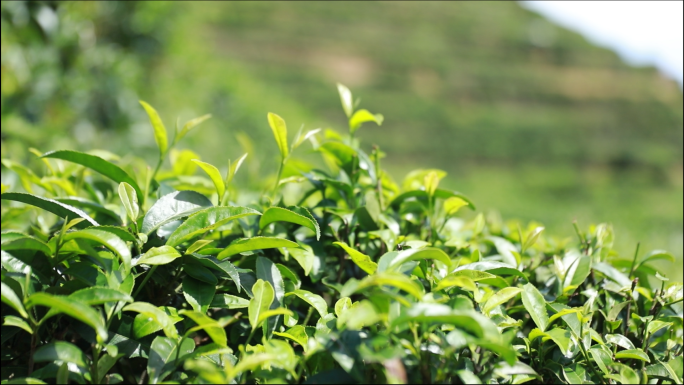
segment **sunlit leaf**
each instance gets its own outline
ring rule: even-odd
[[[284,295],[286,296],[295,295],[306,302],[310,305],[317,310],[321,317],[325,316],[328,313],[327,308],[327,304],[321,296],[317,295],[305,290],[295,290]]]
[[[160,150],[160,155],[164,155],[167,151],[168,147],[167,131],[157,111],[151,106],[147,103],[143,101],[139,101],[147,113],[153,128],[155,140]]]
[[[217,255],[217,259],[221,260],[229,257],[233,255],[248,251],[259,250],[264,249],[285,247],[289,248],[298,247],[297,243],[288,240],[283,238],[267,237],[254,237],[252,238],[246,238],[235,240],[227,247]]]
[[[83,352],[76,346],[68,342],[62,341],[57,341],[41,346],[33,355],[33,360],[36,362],[46,362],[61,361],[75,364],[82,368],[88,368],[88,360]]]
[[[533,284],[529,283],[523,286],[522,301],[524,306],[539,329],[544,332],[549,322],[549,320],[546,308],[546,300]]]
[[[224,194],[226,189],[225,183],[221,175],[219,170],[214,166],[210,164],[196,159],[190,160],[196,164],[204,170],[213,182],[217,192],[219,200],[219,203]]]
[[[137,219],[139,214],[139,210],[138,201],[135,189],[129,184],[125,182],[120,182],[118,189],[118,193],[122,203],[130,220],[134,223]]]
[[[174,247],[179,245],[211,230],[215,229],[231,221],[248,216],[261,214],[259,212],[250,208],[244,207],[230,206],[232,207],[211,207],[200,211],[193,214],[172,233],[167,240],[166,245]]]
[[[334,242],[333,244],[343,248],[351,258],[353,262],[368,274],[374,274],[377,269],[378,269],[378,265],[370,259],[370,257],[360,252],[353,249],[343,242]]]
[[[167,264],[180,257],[181,255],[175,248],[165,245],[166,246],[154,247],[149,249],[141,258],[136,261],[136,265],[144,264],[151,265],[162,265]]]
[[[355,112],[349,120],[350,131],[352,134],[360,128],[363,123],[368,122],[375,122],[378,126],[382,125],[384,118],[382,114],[371,114],[367,109],[362,109]]]
[[[257,328],[260,324],[258,320],[262,319],[262,315],[270,309],[271,304],[274,301],[275,295],[272,285],[268,282],[261,279],[258,279],[252,288],[252,292],[254,296],[249,302],[248,311],[249,320],[253,330]]]
[[[99,313],[89,306],[81,302],[72,299],[68,297],[52,295],[43,292],[39,292],[29,296],[25,303],[27,310],[36,306],[43,306],[56,311],[54,314],[63,313],[86,324],[94,329],[97,335],[98,340],[106,342],[108,334],[103,320]]]
[[[177,191],[166,195],[159,199],[148,211],[145,216],[142,224],[141,231],[146,234],[150,234],[161,226],[167,223],[190,215],[196,212],[212,205],[211,201],[203,195],[193,191]]]
[[[285,121],[279,116],[273,113],[269,112],[267,116],[269,124],[272,130],[277,144],[281,154],[282,159],[288,158],[289,152],[287,141],[287,130]]]
[[[86,221],[80,223],[77,227],[84,228],[90,226],[99,226],[98,223],[84,212],[74,207],[57,201],[52,199],[45,198],[30,194],[24,193],[18,193],[8,192],[0,195],[0,199],[15,201],[25,203],[42,209],[50,212],[62,218],[82,218]]]
[[[98,156],[88,154],[80,152],[68,150],[60,150],[46,153],[41,157],[46,158],[51,158],[60,159],[75,163],[91,169],[101,174],[118,183],[125,182],[132,186],[135,190],[139,201],[143,200],[142,191],[135,180],[129,174],[119,167]]]
[[[271,223],[281,221],[289,222],[301,225],[310,229],[316,233],[316,238],[320,240],[320,229],[316,221],[307,209],[296,207],[290,207],[288,210],[280,207],[271,207],[264,212],[264,214],[260,217],[259,226],[262,229]]]

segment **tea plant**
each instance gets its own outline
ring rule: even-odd
[[[383,116],[358,108],[349,89],[337,85],[349,124],[346,136],[332,130],[301,131],[290,142],[285,121],[272,112],[266,116],[280,152],[277,175],[271,184],[264,181],[262,193],[241,187],[235,178],[248,154],[220,168],[200,160],[194,152],[175,148],[183,137],[209,116],[195,118],[176,130],[172,141],[156,110],[144,101],[160,152],[155,168],[99,150],[88,153],[61,150],[44,153],[32,150],[44,162],[44,176],[6,158],[2,165],[15,173],[24,191],[2,184],[2,383],[370,383],[682,383],[682,284],[671,282],[651,262],[674,259],[663,250],[624,258],[611,249],[613,233],[610,225],[601,224],[582,231],[576,224],[577,242],[547,236],[537,224],[525,226],[479,215],[469,222],[460,218],[461,210],[476,208],[465,195],[439,187],[445,172],[434,169],[412,171],[399,187],[381,168],[381,149],[363,150],[354,134],[366,123],[382,124]],[[293,154],[310,144],[326,164],[281,179]],[[195,175],[198,166],[207,177]]]

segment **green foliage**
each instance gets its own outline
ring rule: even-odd
[[[69,151],[50,152],[43,157],[48,174],[74,190],[45,188],[37,171],[14,167],[21,181],[18,186],[2,186],[2,313],[3,383],[231,383],[306,383],[329,382],[366,383],[651,383],[682,383],[682,283],[671,282],[652,263],[673,258],[662,250],[625,259],[612,249],[613,229],[603,223],[580,232],[576,244],[560,241],[534,222],[523,228],[478,215],[468,222],[460,217],[465,207],[475,210],[473,203],[460,193],[438,188],[446,173],[435,169],[411,172],[400,187],[381,169],[379,148],[367,154],[352,135],[364,121],[382,122],[382,117],[355,109],[349,89],[337,85],[349,124],[348,135],[316,130],[299,134],[289,148],[285,121],[274,113],[267,116],[281,154],[275,187],[253,192],[231,182],[243,158],[228,165],[224,179],[219,168],[189,157],[209,175],[174,184],[185,172],[185,167],[144,173],[94,155]],[[317,165],[281,180],[283,166],[308,139],[329,168]],[[179,140],[167,141],[165,128],[151,106],[143,104],[151,118],[160,148],[159,166]],[[54,174],[58,161],[68,161],[74,166]],[[188,124],[177,139],[205,117]]]

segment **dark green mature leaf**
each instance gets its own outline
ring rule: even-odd
[[[271,223],[279,221],[283,221],[301,225],[310,229],[316,233],[316,240],[320,239],[320,229],[317,222],[306,208],[296,207],[290,207],[286,209],[279,207],[271,207],[266,210],[260,219],[259,226],[262,229]]]
[[[176,360],[177,357],[181,358],[193,352],[195,347],[194,340],[187,338],[182,338],[178,343],[175,339],[159,336],[154,339],[151,345],[147,367],[149,379],[149,383],[154,384],[158,383],[163,380],[174,371],[180,360]]]
[[[191,319],[199,325],[192,330],[204,330],[216,344],[222,347],[227,347],[227,338],[226,333],[222,326],[215,320],[199,312],[186,310],[182,310],[178,313]]]
[[[127,272],[130,271],[131,265],[131,254],[129,248],[123,240],[114,234],[109,232],[90,228],[86,229],[67,233],[63,236],[62,240],[66,242],[73,239],[85,239],[94,241],[107,247],[120,257],[123,265]]]
[[[248,251],[265,249],[286,247],[290,248],[294,247],[298,247],[298,244],[283,238],[269,237],[255,237],[251,238],[246,238],[235,240],[227,247],[217,255],[217,259],[221,260],[229,257],[233,255]]]
[[[45,306],[52,310],[56,310],[55,314],[59,313],[63,313],[86,324],[95,330],[98,340],[103,342],[107,340],[108,334],[103,320],[100,314],[89,306],[81,302],[68,297],[51,295],[43,292],[39,292],[29,296],[25,303],[27,309],[37,306]]]
[[[53,252],[47,244],[31,236],[19,233],[2,233],[2,250],[8,251],[15,250],[35,250],[41,252],[47,256],[51,256]]]
[[[231,262],[227,261],[220,261],[214,257],[197,254],[192,254],[191,257],[195,259],[210,269],[219,270],[227,274],[234,282],[239,294],[241,286],[241,282],[239,273],[237,269]]]
[[[670,380],[676,383],[681,383],[681,379],[673,369],[666,363],[658,362],[658,363],[645,367],[644,369],[649,378],[656,378],[666,380]]]
[[[82,368],[88,368],[88,360],[83,352],[76,346],[70,343],[63,341],[58,341],[56,342],[50,343],[40,347],[33,355],[33,360],[36,362],[46,362],[61,361],[75,364]]]
[[[174,247],[206,232],[217,228],[233,220],[252,215],[261,215],[258,211],[245,207],[212,207],[200,211],[193,214],[170,235],[166,243],[168,245]]]
[[[193,191],[177,191],[169,194],[165,195],[156,202],[145,215],[141,229],[142,233],[149,234],[163,225],[167,223],[190,215],[204,208],[213,206],[211,201],[203,195]]]
[[[451,265],[451,261],[448,255],[438,248],[426,247],[427,248],[415,249],[410,249],[397,252],[391,252],[387,253],[380,258],[378,262],[378,272],[389,271],[396,271],[404,263],[410,261],[430,259],[442,262],[448,267]]]
[[[103,214],[114,220],[120,224],[121,222],[121,218],[119,214],[97,203],[78,196],[71,196],[64,198],[54,198],[54,200],[64,204],[79,208],[88,209],[93,211],[97,213]]]
[[[48,211],[62,218],[68,218],[72,219],[77,218],[82,218],[86,220],[76,225],[76,227],[83,228],[90,226],[99,226],[99,224],[84,212],[79,209],[52,199],[45,198],[30,194],[24,193],[17,193],[9,192],[7,193],[1,193],[0,198],[3,200],[10,200],[25,203]]]
[[[546,300],[533,284],[529,283],[523,286],[522,301],[524,306],[539,329],[544,332],[549,322],[549,320],[546,308]]]
[[[205,314],[212,302],[216,291],[215,284],[213,285],[196,279],[189,276],[186,276],[183,280],[183,294],[187,301],[194,310],[203,314]]]
[[[214,273],[209,269],[200,264],[186,263],[183,267],[183,271],[189,276],[195,279],[208,284],[215,286],[218,284],[218,279]]]
[[[349,255],[354,263],[367,273],[370,274],[374,274],[378,268],[378,265],[370,259],[370,257],[350,247],[344,242],[334,242],[333,244],[343,248]]]
[[[85,167],[89,168],[118,183],[125,182],[134,188],[139,201],[143,200],[142,192],[137,183],[129,174],[119,167],[97,156],[75,151],[67,150],[50,151],[42,156],[44,158],[51,158],[60,159],[79,164]]]

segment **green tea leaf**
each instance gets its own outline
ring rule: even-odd
[[[196,159],[191,160],[200,167],[207,173],[214,184],[218,195],[219,204],[225,192],[226,188],[224,181],[218,169],[214,166],[208,163],[200,161]]]
[[[271,207],[266,210],[260,219],[259,224],[260,229],[262,229],[271,223],[279,221],[283,221],[301,225],[310,229],[316,233],[316,240],[320,239],[320,229],[317,222],[306,208],[290,207],[290,209],[286,209],[279,207]],[[296,213],[294,210],[300,211]]]
[[[124,311],[133,311],[142,314],[147,318],[161,326],[166,336],[173,339],[178,339],[178,333],[176,329],[174,320],[162,310],[149,303],[143,302],[135,302],[128,305],[121,310]]]
[[[265,249],[286,247],[289,248],[298,247],[297,243],[282,238],[268,237],[254,237],[252,238],[246,238],[235,240],[226,248],[217,255],[217,259],[221,260],[229,257],[233,255],[248,251]]]
[[[17,193],[9,192],[0,195],[0,199],[5,200],[10,200],[25,203],[42,209],[50,212],[62,218],[83,218],[85,221],[78,224],[77,227],[82,228],[90,226],[99,226],[98,223],[84,212],[76,208],[52,199],[45,198],[30,194],[24,193]]]
[[[619,284],[622,287],[630,287],[632,282],[626,274],[622,273],[612,266],[604,262],[599,262],[592,265],[593,270],[597,271]]]
[[[358,130],[363,123],[368,122],[375,122],[379,126],[381,126],[384,119],[383,114],[371,114],[367,109],[362,109],[355,112],[349,120],[350,131],[352,134]]]
[[[284,295],[289,296],[294,295],[298,297],[306,302],[310,305],[317,310],[321,317],[324,317],[327,313],[328,315],[327,304],[321,296],[317,295],[305,290],[295,290]]]
[[[114,289],[106,287],[89,287],[77,291],[69,295],[68,299],[77,301],[90,306],[103,304],[111,302],[133,302],[133,299],[130,295]]]
[[[494,341],[499,341],[501,336],[495,324],[485,316],[473,310],[461,310],[453,309],[446,305],[431,303],[416,303],[403,314],[391,322],[393,327],[394,326],[408,322],[408,321],[417,322],[444,323],[454,325],[467,331],[477,337]]]
[[[460,266],[452,271],[454,273],[464,270],[473,270],[486,272],[497,275],[503,276],[514,275],[524,279],[526,281],[528,281],[527,276],[522,272],[510,266],[510,265],[498,262],[480,261],[482,262],[477,262]]]
[[[213,299],[210,308],[217,308],[236,309],[245,308],[249,306],[250,300],[228,294],[216,294]]]
[[[483,312],[487,314],[493,309],[498,306],[508,301],[516,296],[524,290],[516,287],[509,287],[501,290],[496,293],[489,298],[482,308]]]
[[[57,310],[54,314],[63,313],[86,324],[95,330],[98,340],[102,342],[106,341],[108,334],[103,320],[99,313],[86,304],[80,302],[64,296],[51,295],[43,292],[39,292],[29,296],[26,302],[26,308],[29,309],[36,306],[44,306],[52,310]],[[3,291],[3,299],[4,297],[4,289]]]
[[[138,203],[137,194],[134,188],[129,184],[125,182],[120,182],[118,189],[118,193],[123,205],[130,220],[134,223],[137,219],[139,214],[139,208]]]
[[[145,215],[141,229],[142,232],[148,235],[166,223],[188,216],[196,212],[212,205],[211,201],[203,195],[193,191],[177,191],[166,195],[159,199],[150,209]]]
[[[189,276],[187,276],[182,280],[183,294],[186,300],[195,311],[205,314],[212,302],[216,291],[215,285],[210,284],[196,279]]]
[[[40,347],[33,355],[33,360],[36,362],[46,362],[61,361],[75,364],[82,368],[88,368],[88,360],[83,352],[76,346],[70,343],[63,341],[58,341],[56,342],[50,343]]]
[[[54,198],[55,201],[68,205],[79,208],[92,210],[94,212],[103,214],[114,220],[120,224],[122,219],[119,214],[95,202],[86,199],[81,197],[72,196],[65,198]]]
[[[181,255],[176,249],[170,246],[165,245],[158,247],[152,247],[136,261],[135,265],[145,264],[150,265],[163,265],[167,264],[180,257]]]
[[[12,326],[20,328],[24,330],[30,334],[33,334],[33,331],[28,323],[24,320],[18,317],[10,315],[8,315],[4,317],[3,322],[3,326]]]
[[[39,251],[47,256],[51,256],[53,252],[47,244],[34,237],[25,234],[17,233],[2,233],[2,250],[8,251],[17,250],[34,250]]]
[[[474,292],[478,291],[477,287],[474,281],[470,278],[466,276],[462,276],[448,275],[439,281],[438,285],[433,288],[433,292],[452,287],[457,286],[468,290]]]
[[[273,133],[282,157],[282,159],[286,159],[289,155],[289,151],[287,143],[287,130],[285,121],[279,116],[273,113],[269,112],[267,116],[268,121]]]
[[[293,316],[293,312],[285,308],[280,307],[273,309],[267,310],[259,314],[259,316],[257,320],[257,325],[261,325],[264,321],[271,317],[279,315],[282,315]]]
[[[443,205],[445,212],[449,215],[453,215],[457,213],[462,207],[470,205],[469,203],[463,199],[459,197],[450,197],[445,200]]]
[[[370,259],[370,257],[360,252],[353,249],[343,242],[334,242],[333,244],[338,246],[344,249],[351,258],[353,262],[368,274],[374,274],[378,268],[378,265]]]
[[[174,371],[178,363],[176,357],[181,358],[193,352],[195,347],[194,340],[187,338],[183,338],[178,342],[174,339],[167,337],[157,336],[153,341],[150,348],[149,358],[147,364],[147,371],[150,384],[156,384],[163,380]]]
[[[300,325],[296,325],[284,332],[274,332],[274,336],[275,335],[292,340],[298,344],[303,347],[305,354],[308,349],[308,341],[309,337],[304,326]]]
[[[204,330],[211,339],[218,345],[222,347],[227,347],[227,337],[225,331],[217,321],[200,312],[185,310],[181,310],[178,314],[188,317],[198,324],[198,330]]]
[[[126,270],[127,273],[131,268],[131,254],[129,249],[125,242],[122,239],[110,232],[90,228],[68,233],[67,233],[62,237],[63,243],[73,239],[84,239],[94,241],[105,246],[114,252],[121,260],[122,264]]]
[[[352,294],[373,286],[378,286],[389,285],[403,290],[418,299],[421,299],[423,295],[423,289],[419,284],[408,277],[400,273],[390,272],[378,272],[378,273],[368,276],[361,280],[355,288],[350,292],[342,291],[341,296],[350,296]]]
[[[210,207],[193,214],[172,233],[166,243],[166,245],[174,247],[206,232],[217,228],[233,220],[252,215],[260,215],[258,211],[245,207]]]
[[[669,322],[665,322],[656,320],[649,322],[647,329],[648,334],[652,334],[660,330],[660,329],[673,326],[673,323]]]
[[[353,105],[352,94],[350,90],[345,86],[337,82],[337,87],[339,95],[341,100],[342,106],[347,118],[351,118],[353,111]]]
[[[522,301],[524,306],[539,329],[544,332],[549,322],[548,315],[546,309],[546,302],[541,293],[537,290],[535,286],[530,283],[523,286]]]
[[[274,301],[275,295],[272,285],[268,282],[267,282],[259,278],[252,288],[252,292],[254,296],[249,302],[248,313],[249,320],[253,330],[257,328],[260,324],[259,320],[262,319],[262,315],[269,310],[271,305]]]
[[[584,282],[591,272],[592,264],[592,257],[584,255],[579,255],[568,268],[566,274],[564,282],[564,287],[577,287]]]
[[[167,131],[157,111],[151,106],[147,103],[141,100],[140,103],[148,114],[151,123],[154,131],[155,140],[160,150],[160,157],[167,153],[168,146]]]
[[[526,240],[524,242],[521,251],[521,253],[528,249],[534,245],[545,228],[540,226],[541,227],[536,227],[528,236]]]
[[[336,302],[335,307],[335,315],[339,318],[341,314],[351,307],[352,306],[352,302],[350,298],[348,297],[342,297]]]
[[[635,359],[643,361],[650,363],[650,360],[648,356],[644,351],[637,349],[631,349],[629,350],[625,350],[615,353],[615,358],[620,359]]]
[[[135,180],[129,174],[119,167],[98,156],[88,154],[80,152],[68,150],[50,151],[42,156],[42,158],[51,158],[60,159],[75,163],[91,169],[103,175],[117,183],[126,182],[135,189],[138,200],[142,202],[143,198],[142,191]]]
[[[632,350],[636,349],[632,342],[626,337],[620,334],[608,334],[606,335],[605,336],[606,342],[614,344],[623,348],[627,350]]]
[[[410,249],[397,252],[391,252],[387,253],[380,258],[378,262],[378,272],[389,271],[396,271],[403,263],[411,261],[420,260],[431,259],[442,262],[448,267],[451,265],[451,261],[448,255],[440,249],[436,248],[426,247],[427,248],[415,249]]]
[[[616,304],[612,307],[611,307],[606,319],[609,321],[615,321],[619,315],[620,313],[631,301],[624,301],[624,302]]]
[[[187,121],[179,132],[177,132],[175,139],[174,137],[174,142],[177,142],[183,138],[189,131],[203,122],[213,116],[210,114],[206,114],[204,115]]]
[[[289,255],[293,257],[297,261],[304,271],[304,272],[307,277],[312,270],[315,258],[315,255],[312,248],[306,244],[299,244],[300,247],[288,248]]]

